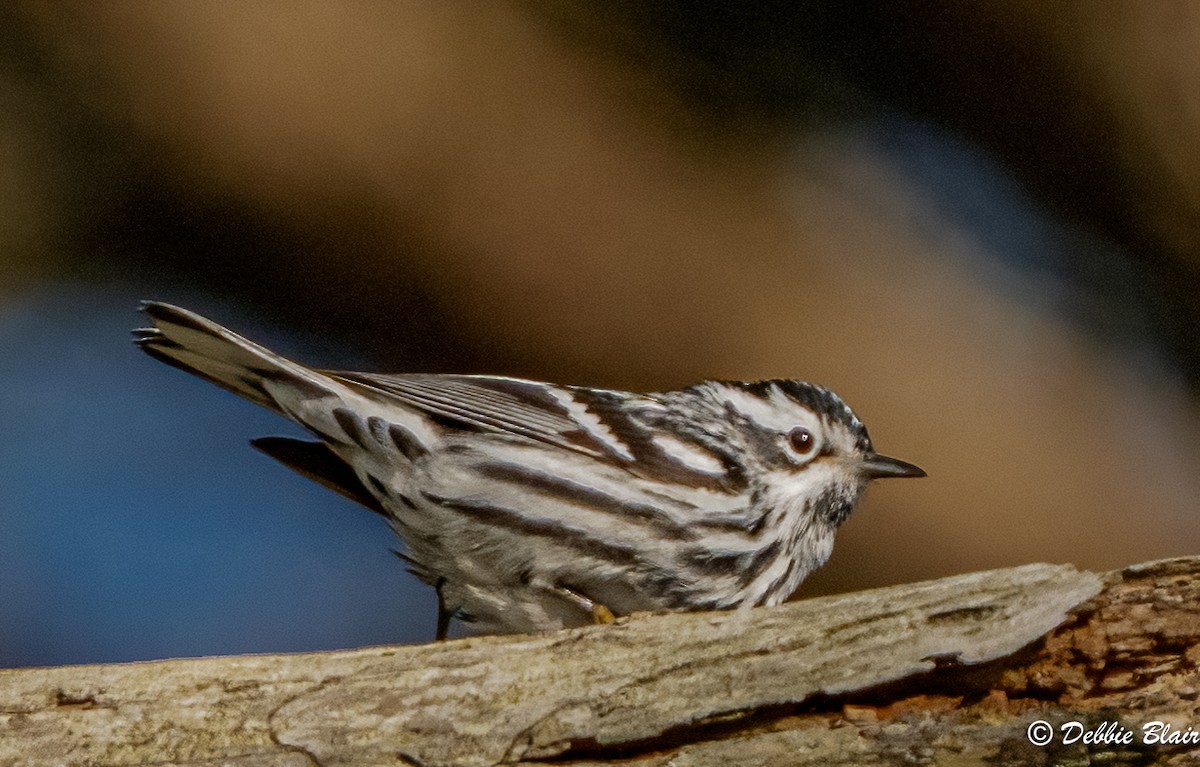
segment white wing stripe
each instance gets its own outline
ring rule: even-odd
[[[614,454],[627,461],[634,461],[634,455],[631,451],[613,432],[601,418],[587,410],[586,406],[578,401],[567,390],[551,391],[552,396],[566,409],[568,416],[574,423],[578,427]]]
[[[653,435],[652,441],[667,457],[691,470],[714,475],[722,475],[726,469],[725,465],[713,454],[695,445],[690,444],[668,433],[662,433]]]

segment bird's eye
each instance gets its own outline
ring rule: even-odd
[[[804,427],[795,427],[788,433],[788,440],[791,447],[794,452],[802,456],[810,454],[816,448],[816,439],[810,430]]]

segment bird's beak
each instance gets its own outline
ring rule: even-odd
[[[926,472],[918,466],[896,458],[873,453],[866,456],[858,465],[859,471],[869,479],[874,479],[888,477],[923,477],[927,476]]]

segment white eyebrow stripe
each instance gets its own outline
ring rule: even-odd
[[[781,408],[795,407],[788,396],[781,390],[777,384],[772,384],[770,388],[769,400]]]
[[[757,425],[764,428],[773,428],[777,426],[780,420],[779,407],[773,406],[770,401],[762,399],[750,393],[737,390],[731,390],[724,393],[725,401],[739,413]]]

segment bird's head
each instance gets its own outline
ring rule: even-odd
[[[795,380],[775,379],[748,383],[715,382],[710,394],[718,400],[745,453],[744,460],[751,476],[755,476],[777,504],[800,505],[811,515],[836,527],[847,517],[870,480],[887,477],[924,477],[927,473],[913,464],[875,452],[866,427],[837,395],[826,388]]]

